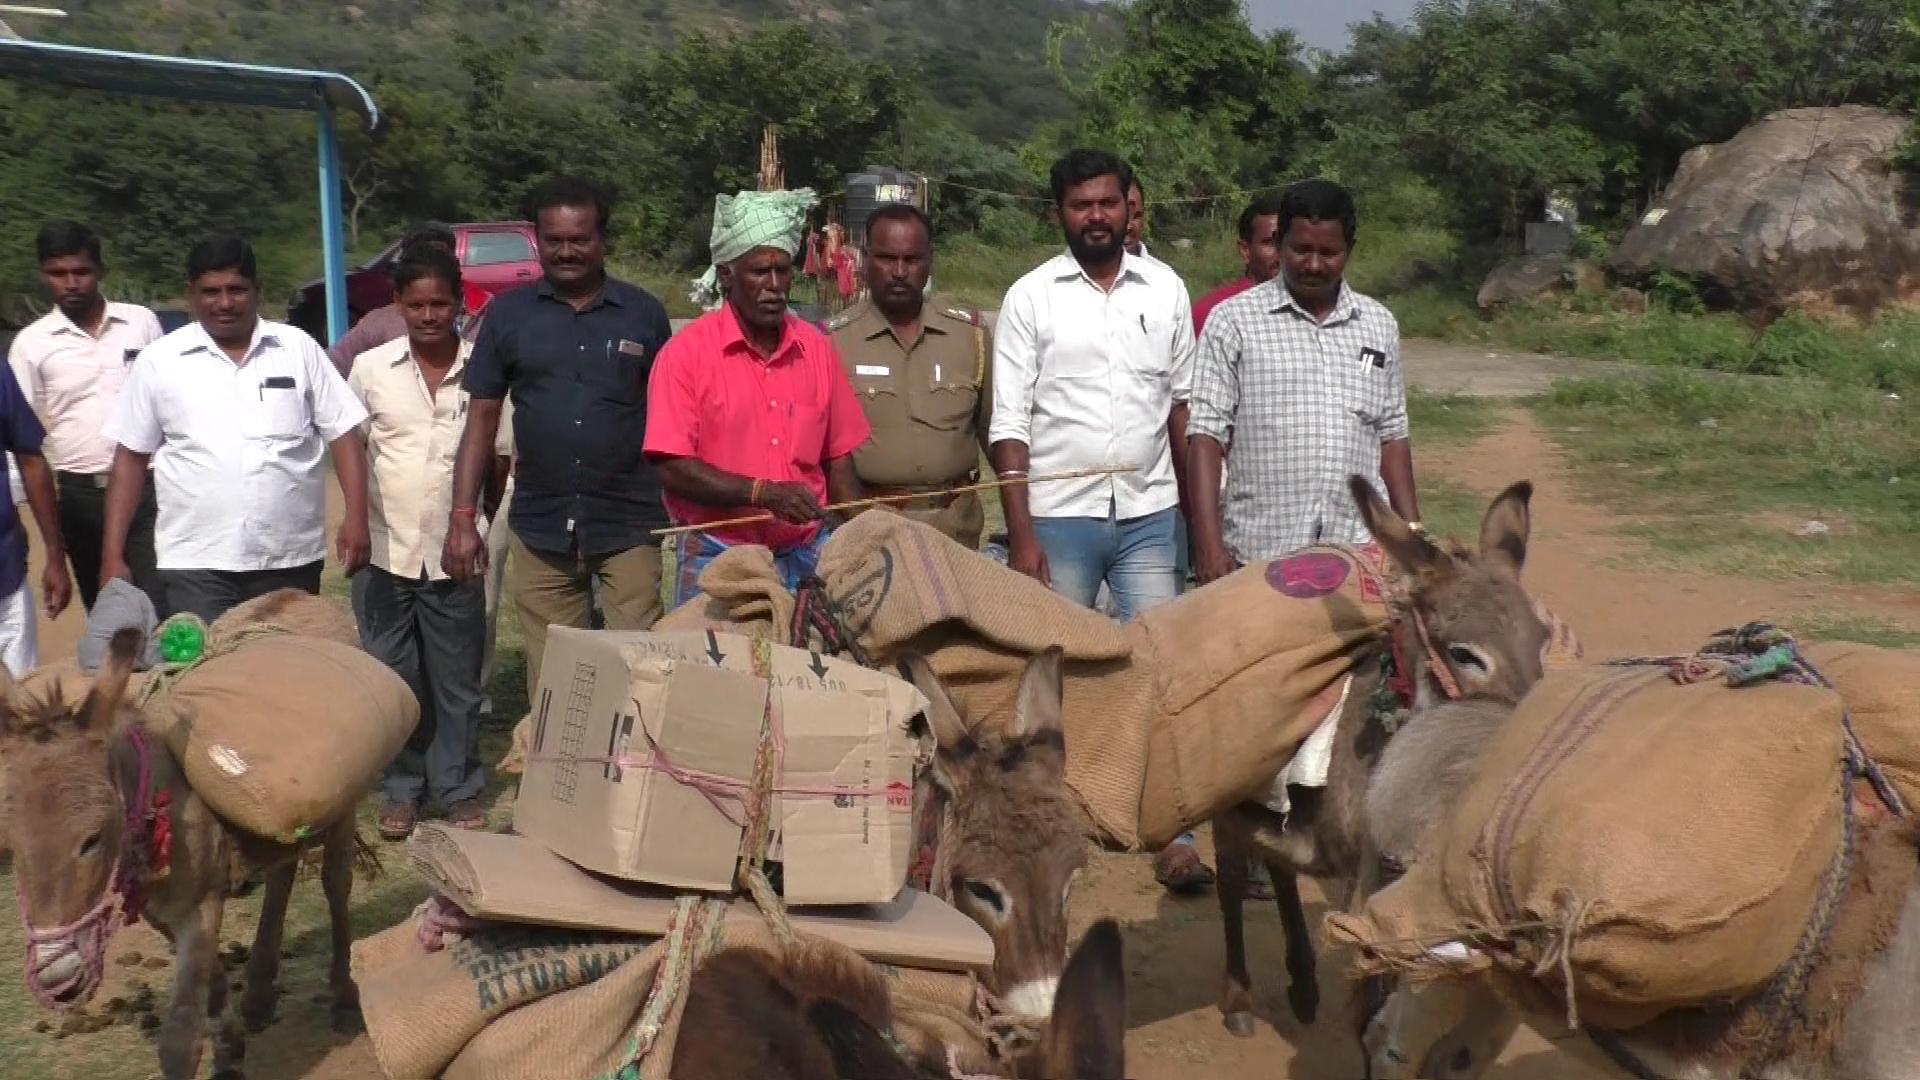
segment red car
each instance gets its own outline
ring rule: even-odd
[[[537,279],[541,272],[537,257],[534,226],[528,222],[463,223],[451,227],[456,237],[456,253],[466,285],[491,296]],[[399,256],[400,241],[396,241],[365,265],[346,273],[346,288],[349,326],[367,313],[392,302],[394,294],[390,273]],[[298,288],[288,303],[288,321],[322,341],[326,341],[325,280],[314,280]]]

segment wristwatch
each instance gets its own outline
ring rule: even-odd
[[[1424,535],[1426,532],[1424,525],[1418,521],[1407,522],[1409,530],[1415,533]]]

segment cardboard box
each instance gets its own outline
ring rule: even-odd
[[[755,676],[752,640],[723,633],[666,634],[586,631],[557,627],[551,629],[533,709],[533,731],[514,818],[515,829],[586,869],[611,876],[698,891],[730,892],[747,821],[747,800],[763,723],[770,720],[781,741],[769,858],[780,862],[783,895],[791,905],[889,902],[904,885],[911,843],[911,795],[916,749],[905,725],[926,703],[915,687],[895,677],[808,651],[770,645],[769,678]]]
[[[553,854],[540,843],[521,836],[470,831],[423,822],[407,845],[408,858],[434,890],[474,917],[507,922],[652,935],[664,935],[675,897],[673,890],[596,876]],[[906,888],[888,903],[788,910],[795,929],[834,940],[877,962],[925,970],[976,974],[990,971],[994,956],[992,939],[978,924],[935,897]],[[761,920],[751,901],[740,898],[728,914],[728,920]]]

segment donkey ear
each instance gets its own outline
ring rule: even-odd
[[[1062,730],[1063,691],[1063,649],[1055,644],[1029,659],[1021,677],[1015,713],[1014,734],[1023,737]]]
[[[907,653],[899,656],[898,665],[901,676],[916,687],[928,700],[928,708],[910,723],[910,732],[918,739],[932,738],[938,748],[954,748],[970,741],[969,731],[940,680],[924,657],[916,653]]]
[[[1480,539],[1480,552],[1483,557],[1504,561],[1515,575],[1519,574],[1525,561],[1530,533],[1530,502],[1534,486],[1528,481],[1520,481],[1510,486],[1490,504],[1482,523]]]
[[[118,721],[128,682],[144,642],[143,631],[129,626],[118,631],[112,637],[107,655],[96,676],[91,689],[77,717],[78,725],[83,730],[111,734]]]
[[[1395,563],[1408,573],[1419,576],[1437,571],[1449,561],[1449,557],[1437,546],[1414,530],[1379,494],[1368,479],[1354,474],[1349,479],[1349,489],[1355,501],[1362,521],[1370,533]]]
[[[1124,1054],[1126,996],[1122,938],[1116,921],[1104,918],[1090,929],[1072,955],[1059,983],[1053,1013],[1044,1038],[1043,1052],[1049,1075],[1094,1080],[1122,1080],[1125,1076]]]

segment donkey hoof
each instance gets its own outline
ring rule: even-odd
[[[1288,988],[1288,1000],[1294,1017],[1303,1025],[1311,1025],[1315,1020],[1319,1003],[1318,986],[1311,982],[1295,982]]]
[[[1252,1038],[1256,1032],[1256,1022],[1252,1013],[1241,1011],[1224,1014],[1223,1024],[1231,1034],[1240,1038]]]
[[[275,1023],[276,1001],[275,996],[269,995],[257,1000],[249,1000],[243,1003],[240,1013],[246,1031],[250,1034],[259,1034]]]
[[[331,1028],[334,1033],[344,1035],[355,1035],[364,1031],[364,1019],[359,1005],[355,1003],[336,1003],[330,1009]]]

